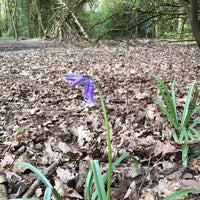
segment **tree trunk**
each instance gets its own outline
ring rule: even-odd
[[[17,41],[18,41],[18,36],[17,21],[16,13],[17,5],[17,0],[13,0],[12,3],[12,21],[14,32],[14,36]]]
[[[17,5],[17,0],[12,0],[10,4],[10,1],[8,0],[8,7],[11,18],[11,21],[13,29],[14,34],[14,38],[18,41],[18,36],[17,21],[16,13]]]
[[[191,27],[195,38],[200,49],[200,21],[198,19],[198,0],[190,0],[190,4],[191,14],[190,19],[191,23]]]
[[[2,28],[1,17],[2,19],[1,14],[1,1],[0,3],[0,37],[2,37]]]
[[[26,1],[26,5],[27,19],[27,37],[30,38],[30,9],[29,2],[30,4],[29,0]]]
[[[155,24],[156,22],[155,27],[155,38],[158,39],[159,39],[161,34],[160,33],[160,29],[161,31],[160,27],[161,28],[159,24],[159,19],[157,18],[156,17]]]
[[[38,16],[39,31],[39,35],[41,39],[42,37],[42,32],[43,32],[45,37],[46,37],[47,29],[44,28],[43,24],[42,17],[39,6],[38,5],[38,0],[34,0],[37,12]]]
[[[181,2],[187,14],[188,15],[192,30],[194,36],[197,43],[200,49],[200,21],[198,19],[198,10],[199,6],[198,4],[198,0],[190,0],[190,5],[189,5],[185,2],[187,1],[181,0]]]
[[[183,39],[184,36],[183,35],[184,26],[185,20],[183,16],[181,15],[178,19],[178,23],[177,38],[179,39]],[[184,12],[184,8],[182,6],[180,9],[180,13],[183,13]]]

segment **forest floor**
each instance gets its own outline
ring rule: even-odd
[[[134,165],[132,161],[127,159],[120,164],[112,174],[111,199],[116,200],[128,199],[159,200],[179,189],[188,188],[200,189],[200,155],[189,160],[187,168],[182,167],[180,145],[170,140],[172,132],[170,123],[157,104],[155,98],[161,99],[153,73],[157,75],[166,82],[168,88],[170,89],[174,77],[176,77],[175,89],[177,108],[180,119],[182,115],[187,94],[192,81],[196,79],[196,86],[200,88],[200,51],[195,44],[179,44],[147,40],[131,41],[128,52],[123,42],[105,41],[95,45],[87,43],[61,45],[39,41],[32,41],[29,46],[26,41],[20,41],[17,47],[15,42],[0,41],[0,141],[0,169],[6,174],[9,198],[31,197],[42,198],[45,186],[41,184],[28,195],[27,191],[37,178],[31,171],[15,165],[11,170],[11,165],[16,161],[28,161],[43,172],[52,164],[58,164],[46,176],[57,189],[64,199],[84,199],[84,183],[90,159],[98,159],[103,173],[107,171],[108,166],[106,130],[99,96],[96,89],[94,97],[98,100],[95,105],[86,104],[83,97],[83,84],[70,88],[70,82],[65,80],[65,74],[70,73],[80,74],[81,73],[94,77],[99,84],[105,101],[108,117],[112,142],[112,156],[115,161],[120,155],[127,154],[135,156],[139,163],[139,170],[134,172]],[[195,200],[199,199],[199,194],[189,194],[187,199]],[[199,149],[200,144],[197,140],[196,148],[190,147],[190,154]],[[200,132],[200,125],[196,129]]]

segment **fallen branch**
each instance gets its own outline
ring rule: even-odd
[[[28,190],[23,196],[22,198],[30,198],[35,191],[37,187],[38,187],[41,182],[41,179],[37,178],[35,181]],[[58,159],[51,165],[47,168],[43,174],[44,175],[50,174],[49,173],[50,171],[59,165],[61,158]]]

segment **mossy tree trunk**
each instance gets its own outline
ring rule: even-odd
[[[8,0],[8,7],[11,18],[11,21],[12,25],[14,34],[14,38],[18,41],[18,35],[17,20],[16,12],[17,6],[17,0]]]
[[[178,19],[178,23],[177,38],[180,39],[184,39],[183,31],[184,31],[185,18],[182,14]],[[182,6],[180,9],[180,13],[183,13],[184,12],[184,8]]]
[[[189,0],[191,1],[190,4],[191,14],[190,18],[191,22],[191,27],[195,38],[200,49],[200,21],[198,19],[198,10],[199,6],[198,4],[198,0]]]
[[[35,6],[37,11],[38,17],[38,23],[39,33],[39,37],[42,38],[43,37],[43,33],[46,38],[47,29],[45,29],[43,24],[42,17],[39,4],[39,0],[34,0]]]
[[[199,4],[198,0],[190,0],[189,3],[183,0],[181,0],[181,2],[188,16],[191,26],[192,31],[196,41],[200,49],[200,22],[198,18],[198,14]]]
[[[26,5],[27,19],[27,37],[30,38],[30,5],[28,4],[30,4],[29,0],[26,1]]]

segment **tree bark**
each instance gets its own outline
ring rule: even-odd
[[[43,32],[45,37],[46,37],[47,29],[45,29],[43,25],[42,16],[38,5],[38,1],[36,0],[34,0],[36,9],[37,11],[38,16],[39,28],[39,32],[40,38],[42,38],[41,34],[41,30]]]
[[[185,20],[184,16],[180,16],[178,19],[178,23],[177,38],[180,39],[184,39],[183,36],[184,38],[183,33]],[[183,13],[184,12],[184,8],[182,6],[180,9],[180,13]]]
[[[1,14],[1,1],[0,3],[0,37],[2,37],[2,28],[1,17],[2,19]]]
[[[191,27],[195,38],[200,49],[200,21],[198,19],[198,0],[190,0],[190,4],[191,14],[190,19],[191,23]]]
[[[14,38],[18,41],[18,36],[17,21],[16,13],[17,5],[17,0],[11,0],[11,2],[8,0],[8,9],[11,17],[11,21],[13,29],[14,34]]]
[[[191,25],[192,31],[198,46],[200,49],[200,21],[198,19],[198,9],[199,7],[198,0],[190,0],[190,1],[189,5],[185,0],[181,0],[181,2],[187,14]]]
[[[30,4],[29,0],[26,1],[26,5],[27,19],[27,37],[30,38],[30,9],[29,2]]]
[[[18,37],[17,22],[16,12],[17,6],[17,0],[13,0],[12,3],[12,20],[14,32],[14,36],[17,41],[18,41]]]

